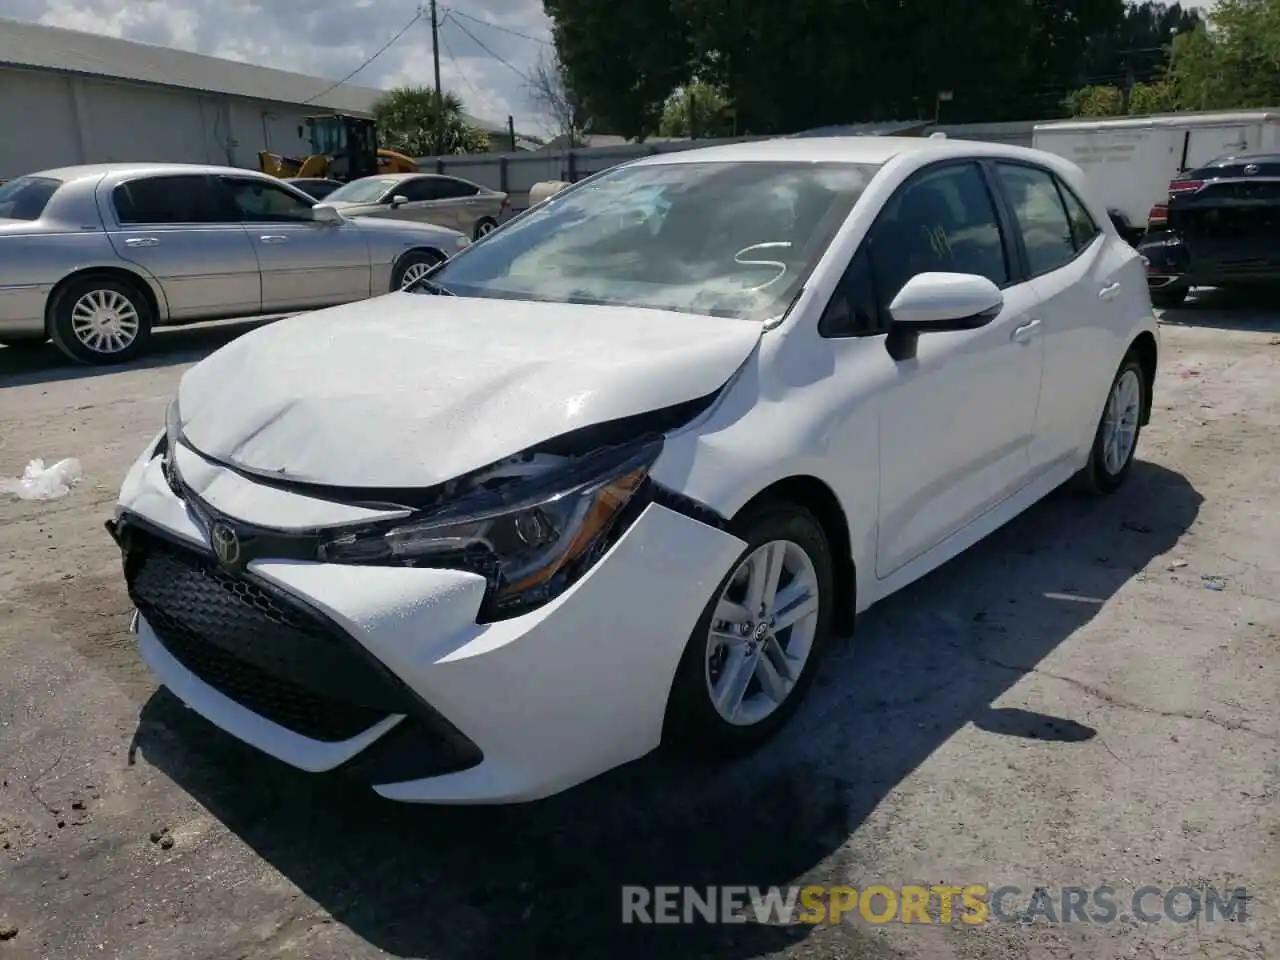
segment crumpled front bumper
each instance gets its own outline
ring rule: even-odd
[[[257,590],[287,611],[296,609],[366,658],[387,684],[365,683],[360,694],[365,706],[378,689],[388,691],[382,717],[351,737],[317,739],[271,719],[270,685],[247,688],[225,682],[225,650],[207,671],[194,633],[181,620],[192,615],[176,593],[178,610],[160,609],[135,621],[141,654],[160,681],[190,708],[245,742],[291,765],[313,772],[360,767],[379,794],[396,800],[453,803],[496,803],[532,800],[555,793],[645,754],[659,744],[671,681],[693,625],[744,544],[734,536],[660,505],[650,504],[588,574],[555,601],[527,615],[491,624],[475,623],[485,586],[482,577],[463,571],[343,565],[287,560],[253,560],[233,587]],[[184,554],[183,563],[213,565],[209,543],[187,504],[171,490],[149,448],[126,476],[116,510],[116,524],[145,530],[152,542]],[[310,692],[341,699],[364,678],[357,670],[318,670],[316,657],[270,658],[267,651],[242,646],[239,652],[269,668],[267,680],[295,684],[302,679]],[[413,737],[457,734],[453,747],[472,754],[467,768],[417,776],[425,756]],[[239,486],[235,497],[240,512],[250,512],[252,493]],[[175,656],[177,633],[184,633],[183,657]],[[202,575],[226,585],[225,570]],[[313,500],[297,513],[311,515],[317,508]],[[279,489],[262,494],[279,499]]]

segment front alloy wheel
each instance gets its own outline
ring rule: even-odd
[[[706,678],[708,693],[716,710],[727,723],[749,726],[766,718],[786,701],[808,661],[817,625],[819,591],[815,566],[803,549],[792,541],[774,540],[759,547],[742,560],[722,592],[708,633],[706,648]]]
[[[771,503],[753,509],[730,525],[730,532],[747,543],[746,549],[717,588],[690,636],[671,689],[664,729],[664,741],[703,753],[733,754],[760,744],[786,722],[805,696],[831,629],[834,593],[832,557],[824,529],[807,509],[788,503]]]

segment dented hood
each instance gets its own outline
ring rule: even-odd
[[[179,407],[187,441],[204,454],[247,470],[296,481],[348,487],[426,487],[452,479],[574,429],[654,410],[710,394],[724,384],[752,352],[764,328],[755,322],[621,307],[556,304],[398,293],[269,324],[237,339],[186,372],[179,387]]]

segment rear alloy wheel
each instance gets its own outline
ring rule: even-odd
[[[97,365],[127,362],[140,354],[150,337],[152,321],[151,310],[145,298],[132,285],[111,277],[88,277],[73,282],[63,290],[52,307],[50,334],[55,345],[69,358],[82,364]]]
[[[491,218],[486,217],[480,219],[476,224],[474,231],[474,239],[478,240],[497,229],[498,225],[497,221]]]
[[[1122,363],[1113,381],[1096,435],[1088,464],[1078,477],[1078,486],[1087,492],[1098,494],[1110,493],[1121,486],[1131,469],[1141,429],[1142,414],[1146,404],[1146,382],[1144,373],[1136,356],[1130,352]]]
[[[668,741],[706,753],[733,754],[762,743],[787,721],[805,696],[830,633],[833,608],[833,568],[829,546],[821,526],[806,510],[778,503],[753,512],[730,529],[749,544],[727,577],[722,581],[695,628],[683,656],[671,692],[664,735]]]
[[[444,259],[442,255],[429,251],[411,251],[403,256],[397,264],[393,273],[391,284],[391,291],[400,291],[407,290],[419,281],[426,277],[430,270]]]

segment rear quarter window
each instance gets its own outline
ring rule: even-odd
[[[62,181],[53,178],[37,177],[21,177],[0,185],[0,219],[34,221],[42,216],[50,200],[62,185]]]

